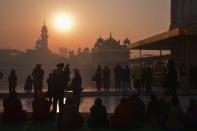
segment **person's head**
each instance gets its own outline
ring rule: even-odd
[[[55,66],[59,69],[63,69],[64,67],[64,63],[60,63]]]
[[[27,78],[30,79],[31,79],[31,75],[28,75]]]
[[[78,69],[76,68],[74,68],[73,71],[75,76],[80,75],[80,73]]]
[[[175,63],[173,59],[169,59],[167,65],[168,69],[171,69],[175,67]]]
[[[36,68],[40,69],[41,68],[41,64],[36,64]]]
[[[99,66],[96,68],[100,70],[101,69],[101,65],[97,65]]]
[[[18,95],[16,91],[13,91],[9,93],[9,96],[12,97],[17,97]]]
[[[11,74],[15,74],[16,72],[13,68],[11,71]]]
[[[102,99],[98,98],[95,100],[95,105],[102,105]]]
[[[65,68],[69,68],[70,66],[68,63]]]

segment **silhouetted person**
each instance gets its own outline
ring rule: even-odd
[[[8,78],[9,84],[9,93],[15,92],[15,91],[17,84],[17,78],[15,70],[12,70]]]
[[[74,72],[74,76],[71,82],[71,85],[70,85],[73,91],[73,101],[76,106],[77,110],[79,110],[80,101],[80,97],[82,89],[82,80],[79,70],[75,68],[73,71]]]
[[[109,125],[110,128],[124,128],[129,126],[130,125],[130,121],[132,118],[132,109],[131,104],[130,104],[128,99],[126,98],[122,98],[119,105],[116,108],[114,113],[111,118],[111,121]]]
[[[141,67],[136,67],[134,70],[133,74],[134,84],[134,88],[138,90],[138,93],[141,93]]]
[[[158,99],[156,95],[152,94],[151,96],[150,94],[150,101],[147,106],[147,119],[149,123],[153,123],[158,124],[160,121],[161,116],[160,118],[161,115],[161,107],[159,103]]]
[[[33,81],[30,75],[26,78],[26,79],[24,87],[25,90],[32,90]]]
[[[109,66],[105,66],[103,70],[103,85],[105,90],[108,91],[109,91],[110,85],[110,71],[108,67]]]
[[[102,82],[102,70],[100,65],[99,65],[96,70],[95,76],[93,77],[95,77],[96,85],[97,90],[100,91],[101,90]]]
[[[4,73],[0,72],[0,80],[3,78],[3,74]]]
[[[44,75],[44,71],[41,67],[41,64],[36,64],[36,66],[33,70],[32,72],[33,82],[34,92],[34,96],[36,96],[38,92],[42,91],[43,83]]]
[[[68,64],[67,64],[64,69],[65,77],[65,81],[66,87],[67,87],[70,80],[70,73],[71,73],[70,69],[70,65]]]
[[[36,96],[32,103],[33,111],[33,118],[36,122],[37,121],[47,120],[49,116],[50,110],[50,102],[45,98],[44,94],[45,93],[41,91],[41,92],[38,93],[38,96]]]
[[[63,131],[70,129],[76,129],[81,128],[84,122],[84,118],[82,117],[81,116],[78,110],[77,110],[75,105],[72,99],[71,98],[67,98],[67,99],[64,105],[63,104],[63,109],[62,111],[59,115],[57,122],[58,130]]]
[[[57,103],[59,100],[59,111],[61,112],[63,105],[64,94],[65,86],[65,74],[63,70],[64,64],[65,63],[61,63],[57,64],[57,70],[56,68],[53,72],[53,76],[52,79],[54,87],[53,85],[53,89],[53,112],[56,112],[57,108]]]
[[[2,117],[2,122],[16,122],[20,121],[27,120],[27,118],[28,118],[26,113],[22,108],[22,104],[20,100],[17,96],[17,93],[15,92],[11,92],[8,97],[3,100],[3,105],[4,111]]]
[[[164,88],[168,89],[171,94],[176,95],[177,91],[178,83],[177,76],[177,72],[174,61],[171,59],[169,59],[168,62],[167,66],[168,70],[167,69],[167,74],[164,81]]]
[[[103,106],[102,101],[100,98],[98,98],[95,100],[95,104],[90,108],[90,120],[89,118],[87,122],[90,127],[104,127],[108,125],[109,124],[109,120],[107,119],[107,115],[106,108],[107,107]]]
[[[129,66],[128,65],[123,69],[122,70],[122,80],[123,86],[123,90],[127,90],[127,89],[131,88],[130,85],[130,79],[131,75],[130,77],[131,74]]]
[[[122,68],[119,64],[115,66],[114,69],[115,85],[115,89],[118,90],[122,89],[121,88],[121,80],[122,76],[120,75],[122,75],[121,71],[122,73]]]
[[[143,101],[139,98],[138,94],[134,94],[130,96],[129,101],[131,105],[132,109],[132,112],[130,118],[131,116],[130,120],[130,123],[132,127],[138,126],[144,122],[145,114],[145,105]]]
[[[144,76],[144,81],[145,91],[146,95],[151,95],[152,93],[152,71],[150,67],[148,67],[145,69]]]
[[[183,119],[184,121],[184,113],[181,107],[177,96],[173,96],[171,102],[169,106],[167,115],[166,128],[170,130],[182,130],[182,129],[184,126]]]
[[[190,102],[188,108],[187,106],[186,114],[186,118],[188,126],[193,128],[196,129],[197,129],[197,124],[196,126],[197,120],[197,103],[195,99],[190,99]]]
[[[146,80],[146,75],[145,77],[146,74],[146,70],[147,72],[146,67],[143,67],[139,70],[141,70],[141,91],[144,92],[145,92],[146,87],[145,86],[146,82],[145,84]]]
[[[47,79],[48,89],[47,94],[46,92],[47,96],[48,98],[49,96],[49,100],[52,104],[53,90],[53,86],[56,86],[54,85],[53,84],[53,73],[50,73]]]

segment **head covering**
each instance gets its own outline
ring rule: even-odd
[[[79,70],[76,68],[73,69],[74,74],[79,74]]]
[[[62,68],[64,67],[64,63],[60,63],[56,65],[56,67],[61,68]]]

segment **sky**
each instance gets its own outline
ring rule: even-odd
[[[59,47],[65,47],[71,49],[83,48],[87,47],[92,48],[97,39],[101,36],[106,39],[109,37],[109,33],[112,32],[112,36],[116,39],[122,41],[124,40],[126,36],[133,42],[141,40],[154,35],[168,30],[170,23],[170,0],[0,0],[0,48],[9,48],[18,49],[24,51],[27,49],[34,48],[35,46],[35,41],[39,38],[42,25],[45,19],[49,32],[49,48],[54,52],[58,52]],[[58,30],[54,24],[54,18],[58,15],[64,13],[68,14],[73,17],[74,24],[72,29],[68,31],[63,32]]]

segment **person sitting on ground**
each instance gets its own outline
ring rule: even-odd
[[[197,129],[197,123],[196,125],[197,121],[197,104],[195,99],[190,99],[190,103],[188,107],[187,108],[186,115],[188,126],[193,128]]]
[[[102,100],[99,98],[98,97],[95,101],[95,103],[90,109],[90,120],[89,118],[87,122],[89,126],[94,127],[104,127],[108,125],[109,123],[109,119],[108,121],[107,116],[106,107],[102,105]]]
[[[137,127],[141,125],[142,124],[143,124],[145,116],[145,105],[143,101],[139,98],[138,93],[136,94],[134,94],[130,96],[129,101],[131,105],[132,109],[132,114],[131,112],[132,117],[131,115],[129,126],[133,127]]]
[[[160,113],[160,126],[164,127],[165,125],[165,123],[167,119],[168,109],[172,99],[172,95],[170,95],[169,91],[164,91],[163,96],[159,98],[159,106],[161,107],[160,110],[161,108]]]
[[[48,119],[50,111],[50,102],[45,98],[44,93],[45,92],[40,91],[38,94],[38,96],[36,96],[32,103],[33,111],[33,118],[35,121],[46,120]]]
[[[120,102],[120,103],[116,108],[114,113],[111,118],[111,123],[109,125],[110,128],[121,128],[128,127],[130,120],[131,118],[132,120],[132,116],[131,112],[132,108],[130,104],[128,99],[123,97]]]
[[[177,96],[173,96],[171,100],[171,102],[169,106],[167,115],[166,128],[170,130],[174,130],[172,131],[176,130],[177,131],[182,130],[182,129],[184,125],[183,121],[184,119],[184,113],[180,105],[179,100]]]
[[[161,109],[157,96],[154,94],[153,94],[149,97],[152,97],[149,99],[151,99],[149,103],[148,102],[147,111],[147,118],[148,122],[153,123],[158,123],[160,120],[160,113]]]
[[[16,92],[11,92],[8,97],[3,100],[3,104],[4,110],[2,117],[2,122],[16,122],[25,120],[29,120],[28,119],[26,112],[22,109],[22,105],[21,101],[18,97]]]
[[[61,131],[68,129],[76,129],[81,128],[84,122],[84,118],[82,117],[81,116],[74,103],[72,98],[67,98],[65,104],[64,103],[63,108],[59,115],[57,123],[58,129]]]

